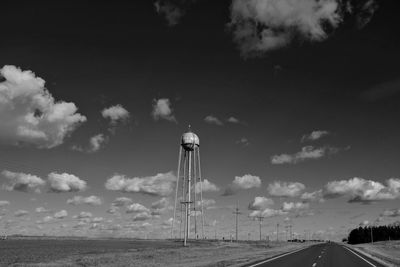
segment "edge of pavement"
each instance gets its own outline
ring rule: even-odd
[[[396,267],[394,264],[384,260],[363,250],[359,248],[354,247],[350,245],[342,243],[343,246],[347,248],[357,252],[362,255],[375,261],[387,267]]]

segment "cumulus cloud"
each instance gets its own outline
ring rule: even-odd
[[[0,84],[0,141],[12,144],[25,143],[32,144],[40,148],[51,148],[62,144],[65,138],[75,130],[77,126],[86,121],[86,117],[78,113],[75,104],[71,102],[56,101],[50,93],[45,87],[45,82],[42,78],[38,77],[31,71],[23,71],[19,68],[11,65],[7,65],[0,69],[0,74],[4,79]]]
[[[329,135],[329,132],[324,130],[315,130],[317,131],[313,131],[309,134],[303,135],[302,139],[301,140],[302,142],[311,141],[315,141],[322,138],[323,137]]]
[[[241,123],[241,121],[235,117],[230,117],[227,119],[227,123],[228,122],[232,123],[237,124]]]
[[[319,159],[328,155],[336,154],[341,150],[338,148],[327,146],[322,147],[318,148],[314,148],[313,146],[306,146],[301,149],[301,151],[294,154],[287,154],[275,155],[271,157],[271,163],[274,164],[294,164],[308,160],[315,159]]]
[[[354,177],[354,178],[347,180],[334,181],[327,183],[324,189],[324,198],[334,198],[344,196],[350,197],[349,203],[358,202],[366,204],[374,201],[387,200],[392,200],[400,198],[400,179],[392,178],[386,181],[386,185],[382,184],[382,183],[370,180],[366,180],[362,178]]]
[[[173,26],[177,25],[182,16],[186,13],[185,12],[182,8],[175,4],[169,1],[165,1],[159,0],[154,3],[156,12],[161,15],[164,16],[167,21],[169,26]]]
[[[311,41],[324,41],[328,36],[326,29],[328,25],[331,28],[337,28],[342,19],[340,8],[340,1],[336,0],[253,0],[233,0],[231,8],[231,21],[230,26],[233,32],[235,42],[237,42],[243,55],[262,52],[277,49],[287,45],[296,37]]]
[[[276,181],[273,183],[268,185],[267,191],[271,196],[284,197],[298,197],[305,188],[305,185],[301,183],[297,182],[284,182]]]
[[[203,208],[209,209],[213,208],[216,203],[217,202],[213,199],[203,199],[203,201],[197,201],[196,205],[199,207],[201,207],[201,204],[203,204]]]
[[[278,216],[285,215],[288,213],[279,209],[279,210],[268,208],[267,208],[263,210],[256,210],[252,211],[249,215],[249,217],[253,218],[262,216],[260,217],[268,218]]]
[[[44,180],[37,176],[20,172],[19,173],[6,170],[5,170],[1,173],[7,180],[8,178],[8,183],[4,184],[3,188],[8,191],[15,191],[28,192],[33,191],[37,193],[41,193],[40,192],[41,187],[45,185],[46,183]]]
[[[83,211],[81,212],[77,215],[73,216],[74,219],[82,219],[91,218],[93,216],[91,212],[87,212]]]
[[[248,174],[241,176],[236,176],[234,179],[232,184],[238,188],[242,189],[259,188],[261,185],[261,181],[259,177]]]
[[[128,192],[135,193],[142,193],[151,195],[166,196],[170,195],[173,191],[176,178],[171,171],[167,173],[160,173],[154,176],[145,177],[141,178],[140,177],[128,178],[126,176],[117,174],[107,180],[105,184],[106,189],[114,191]]]
[[[29,212],[25,210],[19,210],[15,212],[14,215],[16,217],[20,217],[25,216],[29,214]]]
[[[212,115],[209,115],[205,117],[204,120],[207,123],[216,125],[221,126],[223,125],[222,121],[216,117]]]
[[[133,200],[131,198],[123,197],[118,197],[120,198],[116,198],[112,203],[113,206],[120,207],[126,206],[133,203]]]
[[[240,140],[236,141],[236,144],[240,144],[244,146],[246,146],[250,145],[250,143],[248,139],[244,137],[243,136]]]
[[[160,199],[161,200],[156,201],[151,204],[151,208],[156,209],[162,209],[166,208],[169,204],[169,200],[166,198],[164,197]]]
[[[232,184],[228,185],[223,194],[223,196],[228,196],[236,194],[238,190],[242,189],[246,189],[257,188],[261,186],[261,181],[259,177],[248,174],[241,176],[236,176],[233,181]]]
[[[9,205],[11,203],[9,201],[1,200],[0,201],[0,207],[4,207]]]
[[[86,190],[87,186],[87,185],[86,181],[82,180],[78,177],[74,175],[66,173],[59,174],[53,172],[48,175],[48,180],[50,188],[50,191],[55,192],[73,192],[82,191]]]
[[[118,104],[119,105],[112,106],[108,108],[103,109],[101,113],[102,115],[105,119],[109,119],[111,125],[115,125],[119,122],[125,122],[129,119],[130,115],[130,114],[122,105]]]
[[[67,200],[67,204],[75,205],[86,204],[96,206],[98,206],[102,204],[102,200],[98,197],[93,195],[92,196],[86,197],[79,196],[75,196],[72,198]]]
[[[309,208],[309,203],[299,202],[284,202],[282,205],[282,211],[286,212],[297,211],[307,209]]]
[[[149,213],[150,211],[150,210],[141,204],[137,203],[134,203],[128,206],[127,207],[126,213],[136,213],[145,212]]]
[[[141,212],[139,213],[138,213],[135,215],[134,216],[132,219],[134,220],[132,221],[142,221],[147,220],[151,218],[152,218],[151,214],[147,212]]]
[[[57,219],[61,219],[66,217],[68,216],[68,212],[65,210],[61,210],[61,211],[54,213],[53,217]]]
[[[386,210],[380,215],[383,217],[400,217],[400,209],[389,209],[391,210]]]
[[[37,207],[35,210],[36,213],[45,213],[52,212],[50,210],[43,207]]]
[[[220,190],[218,186],[211,182],[207,179],[205,179],[201,182],[196,183],[196,187],[195,189],[196,193],[200,193],[200,192],[202,189],[203,193],[208,192],[216,192]]]
[[[167,98],[163,98],[159,99],[154,99],[153,102],[153,106],[152,115],[153,119],[157,121],[161,119],[177,123],[177,121],[174,115],[173,114],[173,110],[171,106],[170,100]]]
[[[300,198],[305,201],[318,201],[322,202],[324,201],[323,196],[323,190],[321,189],[313,192],[305,192],[302,194]]]
[[[254,200],[250,203],[249,204],[248,209],[251,210],[264,210],[268,207],[274,205],[274,201],[271,199],[264,197],[262,197],[258,196],[254,198]]]
[[[73,146],[72,149],[78,151],[89,153],[93,153],[99,151],[102,147],[103,149],[104,145],[108,142],[108,137],[103,134],[97,134],[89,139],[89,146],[85,148],[83,148],[79,146]]]

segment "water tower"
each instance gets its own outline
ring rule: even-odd
[[[197,217],[200,216],[201,220],[201,228],[202,238],[204,238],[204,215],[202,191],[202,183],[199,146],[200,146],[199,138],[196,134],[192,132],[189,125],[189,130],[182,135],[179,152],[175,200],[173,222],[172,220],[171,238],[174,238],[175,229],[174,229],[177,219],[178,207],[180,212],[179,221],[179,239],[181,239],[183,234],[184,245],[186,246],[187,240],[191,237],[192,225],[194,229],[193,239],[198,239],[198,232]],[[191,217],[195,219],[191,223]]]

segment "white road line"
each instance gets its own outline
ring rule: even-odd
[[[344,246],[342,246],[352,253],[363,260],[369,264],[374,267],[378,267],[377,266],[367,260],[356,253],[354,252],[350,249]]]
[[[310,248],[311,247],[308,247],[304,248],[291,252],[285,254],[272,258],[266,260],[249,266],[247,267],[252,267],[260,265],[277,259],[294,253]]]

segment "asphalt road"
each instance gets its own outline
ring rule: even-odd
[[[384,266],[365,256],[354,251],[350,251],[345,247],[339,244],[333,243],[325,243],[323,244],[318,244],[296,252],[285,254],[250,265],[247,267],[314,267],[384,267]]]

